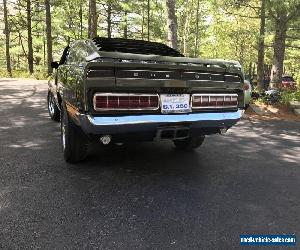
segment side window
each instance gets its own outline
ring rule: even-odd
[[[74,47],[72,47],[71,49],[70,47],[68,54],[66,62],[67,64],[71,64],[76,63],[77,59],[76,61],[76,56]]]
[[[76,62],[77,64],[81,64],[85,62],[88,55],[86,48],[86,46],[83,41],[78,41],[74,46],[74,49],[76,52],[75,51],[76,55]]]
[[[63,58],[65,55],[65,60],[66,64],[72,64],[79,65],[86,62],[86,58],[90,55],[96,52],[96,49],[87,44],[83,41],[78,41],[74,43],[69,47],[64,50]]]
[[[82,63],[85,62],[86,53],[85,46],[82,46],[82,42],[80,41],[79,41],[72,44],[69,50],[69,52],[67,62],[67,64],[75,64],[77,65]]]

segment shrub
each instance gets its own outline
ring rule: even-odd
[[[294,92],[288,91],[282,91],[281,94],[281,101],[280,101],[281,103],[286,105],[287,104],[291,101],[300,101],[300,90],[298,87],[297,91],[292,91]]]
[[[252,92],[252,99],[253,101],[256,100],[259,102],[267,104],[278,104],[287,105],[289,102],[294,101],[300,101],[300,91],[299,87],[296,91],[284,90],[282,90],[278,92],[276,92],[270,95],[269,93],[269,95],[264,92],[257,92],[259,91]]]

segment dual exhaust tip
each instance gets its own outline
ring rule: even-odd
[[[111,139],[111,135],[105,135],[101,137],[100,138],[100,142],[105,145],[108,145],[110,143],[112,138]]]

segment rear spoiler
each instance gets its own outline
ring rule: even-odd
[[[142,69],[144,68],[149,70],[151,68],[155,70],[162,69],[179,70],[186,71],[184,70],[193,71],[215,73],[228,73],[234,75],[238,75],[243,82],[244,76],[241,66],[238,62],[233,61],[215,60],[203,60],[201,59],[169,57],[153,55],[141,55],[124,53],[112,52],[98,52],[100,56],[93,60],[89,61],[86,66],[86,71],[107,68],[131,68]]]
[[[184,64],[191,65],[195,64],[200,66],[201,65],[210,66],[208,65],[214,66],[218,66],[224,68],[229,68],[233,67],[241,70],[241,64],[237,61],[230,60],[214,59],[203,59],[184,57],[175,57],[165,56],[153,55],[137,54],[127,53],[115,52],[99,51],[97,56],[91,57],[86,59],[101,61],[107,59],[114,59],[120,61],[126,60],[143,63],[144,62],[152,63],[175,64]]]

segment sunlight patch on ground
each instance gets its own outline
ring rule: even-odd
[[[299,159],[300,151],[300,147],[294,147],[291,149],[285,150],[285,152],[281,153],[280,157],[281,159],[286,161],[289,162],[294,163],[298,163],[299,167],[300,165]]]
[[[31,142],[22,142],[24,143],[14,144],[7,145],[7,147],[12,148],[26,148],[39,147],[42,145],[37,143]]]
[[[1,128],[0,126],[0,130],[7,130],[11,128],[12,127],[3,126]]]

